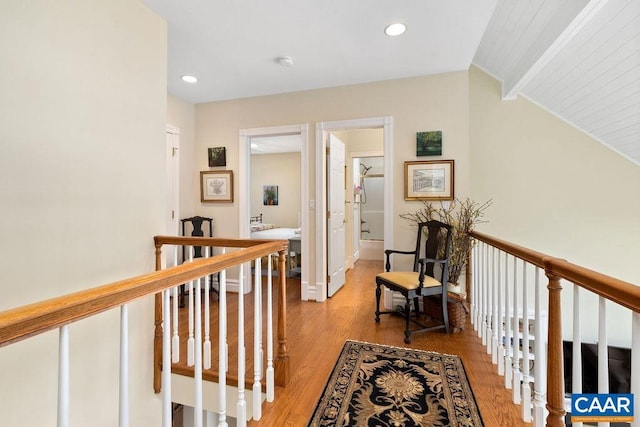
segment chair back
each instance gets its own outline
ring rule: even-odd
[[[419,272],[419,264],[418,260],[422,258],[427,258],[445,261],[443,263],[439,263],[442,267],[442,272],[441,283],[447,283],[448,277],[448,262],[450,254],[452,234],[452,226],[436,220],[418,223],[418,229],[416,245],[416,249],[414,257],[414,271]],[[435,262],[426,263],[425,270],[425,274],[434,277],[434,270]],[[424,247],[421,245],[424,238]]]

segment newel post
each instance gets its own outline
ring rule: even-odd
[[[160,393],[161,389],[162,350],[163,329],[162,328],[162,293],[156,293],[154,299],[155,299],[154,310],[154,323],[155,327],[154,332],[154,340],[153,387],[155,393]],[[155,267],[156,271],[162,270],[161,255],[161,250],[162,244],[156,241],[155,246]]]
[[[289,357],[287,345],[287,319],[286,300],[287,296],[286,285],[286,275],[285,260],[286,262],[285,250],[280,250],[278,261],[279,283],[278,323],[277,334],[278,346],[275,364],[275,384],[279,386],[286,386],[290,379],[290,370]]]
[[[560,281],[562,279],[553,272],[552,258],[545,258],[543,261],[545,269],[545,273],[549,280],[548,287],[548,308],[549,312],[548,321],[548,358],[547,381],[547,403],[546,407],[549,412],[546,423],[546,427],[565,427],[564,419],[566,414],[564,407],[564,369],[562,339],[561,294],[562,287]]]

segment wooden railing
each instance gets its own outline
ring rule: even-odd
[[[546,393],[536,389],[536,399],[546,399],[546,426],[555,427],[565,426],[565,405],[562,314],[561,308],[562,280],[574,283],[574,295],[582,288],[595,294],[600,298],[599,353],[599,376],[605,380],[608,389],[607,341],[605,300],[632,311],[632,335],[631,392],[635,397],[635,408],[640,407],[640,354],[640,287],[582,267],[561,259],[546,255],[479,232],[471,232],[472,238],[492,251],[490,255],[476,246],[467,276],[468,297],[472,304],[472,320],[487,346],[487,352],[503,357],[493,357],[500,374],[509,372],[510,354],[514,355],[516,363],[521,356],[517,350],[507,348],[510,340],[500,339],[506,336],[517,337],[518,329],[510,329],[510,316],[519,316],[515,312],[520,309],[524,318],[528,316],[526,278],[517,286],[515,272],[518,264],[525,271],[527,263],[542,270],[547,277],[548,303],[546,315],[548,319],[546,341],[547,346],[546,363]],[[523,402],[523,420],[530,422],[532,408],[535,425],[542,425],[544,411],[536,411],[535,403]],[[579,304],[574,296],[574,347],[580,351]],[[520,403],[520,390],[516,391],[517,384],[523,382],[522,390],[529,390],[529,380],[524,376],[513,380],[514,403]],[[513,257],[513,281],[507,270],[507,257]],[[540,313],[539,289],[536,288],[536,317]],[[521,307],[510,305],[510,291],[515,302],[520,301]],[[640,416],[636,413],[634,426],[640,426]],[[544,348],[543,343],[536,342],[536,352]],[[574,372],[581,372],[581,366],[574,365]],[[518,287],[522,288],[522,300],[518,296]],[[529,352],[529,341],[523,345]],[[601,388],[597,392],[604,393],[609,391]],[[545,383],[536,378],[535,383]],[[502,329],[507,324],[506,332]],[[510,388],[508,380],[505,385]]]
[[[159,293],[163,292],[189,281],[194,280],[255,260],[273,253],[279,253],[280,289],[278,311],[278,354],[276,364],[276,383],[287,384],[289,377],[289,367],[286,330],[286,292],[284,278],[284,263],[287,241],[269,241],[230,239],[209,239],[166,237],[159,236],[155,238],[158,260],[162,244],[176,244],[205,245],[243,248],[236,251],[210,258],[197,259],[192,262],[104,285],[32,304],[0,312],[0,347],[7,346],[54,329],[60,328],[59,368],[58,425],[63,427],[69,424],[69,374],[68,325],[115,308],[123,310],[122,318],[126,319],[126,309],[127,303],[148,295],[156,295],[156,301],[160,298]],[[121,413],[125,407],[121,419],[121,425],[128,425],[127,403],[128,373],[125,362],[125,374],[120,377],[127,384],[121,384]],[[156,337],[161,336],[162,309],[156,306]],[[169,425],[171,417],[170,407],[168,413],[163,414],[164,425]],[[126,349],[126,331],[120,347]],[[154,381],[154,389],[161,385]],[[123,331],[128,328],[124,324]],[[125,353],[122,357],[128,357]]]
[[[286,327],[286,284],[285,265],[286,241],[278,241],[277,251],[279,255],[278,263],[279,293],[277,327],[277,341],[278,345],[275,363],[275,385],[284,386],[288,383],[290,377]],[[162,247],[166,245],[210,247],[219,248],[251,248],[257,245],[264,245],[268,240],[227,239],[199,237],[157,236],[154,238],[156,249],[156,270],[162,270]],[[162,311],[161,298],[157,294],[155,305],[155,320],[156,330],[154,344],[154,390],[158,393],[161,389],[162,347]],[[235,262],[229,265],[224,260],[233,258],[233,253],[218,255],[214,257],[220,263],[220,267],[209,272],[212,274],[233,265],[237,265],[242,262]],[[255,251],[247,251],[253,256],[242,261],[254,261],[258,258],[263,257],[270,252],[261,251],[259,256],[254,255]],[[197,259],[189,263],[202,263],[204,259]]]

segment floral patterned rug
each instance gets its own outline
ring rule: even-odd
[[[484,426],[461,361],[459,357],[418,350],[348,340],[345,344],[317,405],[308,426],[390,426],[399,427],[422,426]]]

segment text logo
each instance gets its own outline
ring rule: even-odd
[[[634,401],[633,394],[572,394],[571,399],[571,422],[632,422],[634,418]]]

